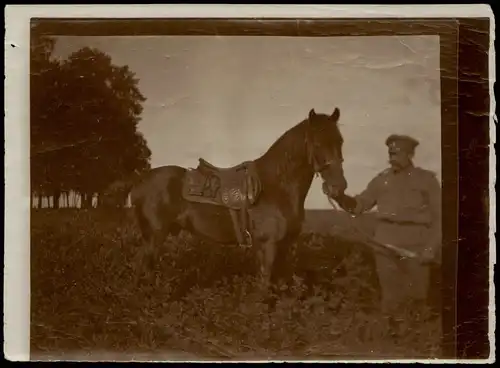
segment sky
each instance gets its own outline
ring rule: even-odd
[[[279,136],[306,117],[313,107],[317,112],[331,114],[337,106],[340,110],[339,126],[344,139],[344,170],[348,185],[347,194],[355,195],[362,191],[373,177],[388,167],[385,140],[390,134],[408,134],[421,141],[414,160],[416,165],[434,171],[441,179],[441,148],[440,53],[438,36],[293,37],[257,36],[110,36],[103,37],[61,36],[57,38],[55,56],[63,58],[85,46],[96,48],[110,55],[114,64],[129,66],[139,80],[139,88],[147,99],[139,126],[152,152],[152,167],[172,164],[195,168],[200,156],[219,166],[229,166],[261,156]],[[321,190],[321,179],[315,179],[306,200],[305,209],[326,209],[331,207]]]

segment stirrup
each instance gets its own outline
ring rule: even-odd
[[[251,235],[249,231],[247,230],[246,230],[243,232],[245,240],[244,238],[245,243],[241,244],[239,244],[240,247],[245,248],[251,248],[253,245],[253,240]]]

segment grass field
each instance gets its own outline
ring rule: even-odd
[[[373,220],[369,216],[354,220],[342,213],[328,212],[308,212],[303,235],[295,245],[289,264],[291,281],[279,300],[275,311],[269,314],[254,279],[256,267],[254,250],[219,246],[200,242],[185,234],[174,239],[170,238],[157,253],[154,269],[146,271],[133,259],[141,242],[135,225],[125,213],[115,213],[112,217],[97,210],[76,210],[65,209],[32,211],[31,276],[31,338],[32,354],[35,359],[194,359],[298,359],[435,357],[439,351],[439,321],[424,322],[410,312],[396,337],[391,337],[389,325],[376,309],[378,289],[371,253],[358,243],[360,234],[369,234],[373,227]]]

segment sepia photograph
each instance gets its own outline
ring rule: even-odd
[[[489,86],[490,14],[480,19],[438,18],[352,19],[255,19],[186,17],[149,19],[32,17],[29,21],[29,62],[26,78],[28,105],[24,154],[29,161],[25,200],[29,279],[29,360],[145,361],[329,361],[491,359],[491,265],[491,187],[490,120],[493,115]],[[468,287],[478,289],[477,299],[462,303]],[[472,119],[480,119],[483,129],[471,129]]]

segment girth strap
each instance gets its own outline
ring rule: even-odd
[[[234,231],[239,245],[243,247],[250,247],[253,245],[253,241],[252,237],[251,232],[248,228],[248,212],[246,208],[241,210],[229,209],[229,211],[232,219]]]
[[[236,237],[240,246],[245,247],[251,247],[253,242],[251,231],[249,231],[248,220],[249,214],[248,209],[251,204],[256,198],[250,198],[253,194],[252,190],[255,188],[251,187],[252,185],[251,178],[247,170],[245,170],[245,179],[243,185],[243,198],[244,196],[243,207],[239,210],[229,209],[231,216]]]

